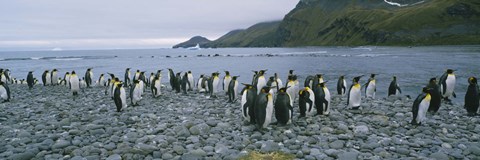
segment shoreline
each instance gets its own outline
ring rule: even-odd
[[[11,102],[0,103],[0,159],[80,159],[84,158],[91,159],[178,159],[183,158],[198,159],[236,159],[253,151],[264,153],[278,151],[294,155],[300,159],[358,159],[441,158],[471,159],[480,156],[479,136],[480,130],[480,117],[467,117],[464,107],[443,104],[436,115],[427,114],[426,123],[417,127],[410,125],[412,100],[401,97],[392,97],[366,101],[362,101],[363,111],[345,110],[345,97],[332,96],[332,110],[329,116],[318,116],[299,119],[298,99],[294,105],[294,113],[293,120],[295,124],[284,126],[269,125],[267,131],[263,134],[257,131],[253,125],[246,125],[240,113],[240,100],[232,104],[227,103],[227,97],[219,91],[216,99],[211,99],[202,94],[195,94],[191,92],[187,95],[173,93],[169,88],[162,88],[162,95],[154,99],[148,88],[138,106],[128,106],[123,112],[117,113],[111,95],[105,96],[103,87],[85,88],[74,101],[69,89],[64,86],[43,86],[37,85],[29,92],[27,85],[10,85],[12,96]],[[274,115],[271,122],[276,122]]]

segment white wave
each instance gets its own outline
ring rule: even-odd
[[[388,4],[396,6],[401,7],[409,6],[409,4],[402,4],[394,2],[391,2],[387,0],[384,0],[384,2],[388,3]]]
[[[314,51],[310,52],[292,52],[280,53],[276,53],[276,55],[298,55],[313,54],[324,54],[328,52],[326,51]]]
[[[371,51],[374,49],[367,47],[355,47],[357,48],[353,48],[351,49],[362,50],[366,50]]]
[[[32,57],[29,59],[34,60],[39,60],[44,57]]]
[[[62,61],[72,61],[77,60],[81,60],[84,58],[56,58],[51,60]]]
[[[389,54],[360,54],[355,56],[360,57],[377,57],[382,56],[386,56]]]

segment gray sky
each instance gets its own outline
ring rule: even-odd
[[[246,28],[256,23],[266,21],[279,20],[297,5],[298,0],[0,0],[0,50],[19,49],[50,49],[58,47],[64,49],[93,49],[116,48],[152,48],[169,47],[175,44],[186,40],[196,35],[201,35],[213,40],[234,29]]]

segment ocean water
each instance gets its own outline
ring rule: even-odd
[[[277,72],[284,82],[289,69],[293,69],[298,76],[302,87],[305,76],[317,74],[324,74],[324,79],[328,81],[327,86],[332,93],[336,93],[336,83],[340,75],[346,75],[349,86],[353,77],[361,75],[365,75],[361,80],[362,84],[366,83],[371,72],[377,74],[377,98],[386,97],[389,85],[393,75],[397,76],[397,81],[402,89],[404,95],[410,95],[414,98],[421,92],[421,88],[427,84],[429,79],[433,77],[439,78],[448,68],[456,69],[457,81],[455,91],[458,97],[453,102],[463,104],[463,99],[468,84],[467,78],[471,76],[480,77],[480,46],[433,46],[431,47],[323,47],[301,48],[236,48],[192,50],[180,49],[146,49],[124,50],[90,50],[68,51],[0,51],[0,68],[10,68],[13,77],[20,79],[26,79],[28,71],[34,71],[34,76],[40,79],[44,70],[51,70],[55,68],[59,70],[59,77],[63,77],[64,73],[74,70],[82,78],[87,68],[93,68],[94,78],[97,79],[100,74],[110,72],[123,78],[125,68],[130,67],[132,76],[136,70],[146,71],[147,75],[160,69],[164,69],[162,83],[168,83],[167,76],[167,68],[171,68],[176,72],[192,71],[196,80],[202,74],[209,75],[213,72],[221,72],[221,78],[224,74],[223,70],[228,70],[233,75],[240,75],[239,81],[243,83],[250,83],[253,75],[252,70],[268,69],[266,76],[271,76]]]

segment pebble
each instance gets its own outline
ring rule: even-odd
[[[117,154],[113,154],[115,155],[111,155],[105,160],[122,160],[122,157],[119,155]]]

